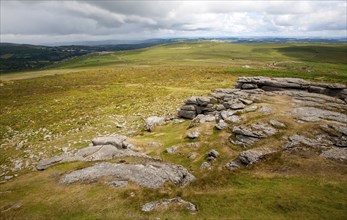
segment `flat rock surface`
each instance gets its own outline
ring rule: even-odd
[[[179,186],[184,186],[186,185],[195,179],[195,177],[187,171],[184,167],[167,163],[151,162],[144,164],[118,164],[103,162],[90,167],[79,170],[77,170],[63,176],[60,180],[61,183],[68,184],[73,183],[78,181],[93,180],[106,176],[111,176],[115,178],[125,179],[136,183],[143,187],[150,188],[158,188],[167,182],[173,183]]]
[[[129,149],[120,149],[112,145],[97,145],[99,146],[94,146],[83,148],[79,150],[74,154],[67,153],[47,159],[42,160],[38,163],[36,168],[39,170],[43,170],[53,165],[66,162],[83,161],[89,161],[110,160],[119,157],[136,157],[151,158],[145,154],[133,151]]]

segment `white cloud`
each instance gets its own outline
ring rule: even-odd
[[[51,42],[95,39],[132,39],[162,37],[199,36],[234,36],[251,35],[258,36],[262,35],[273,36],[334,36],[338,37],[346,36],[346,1],[301,1],[297,0],[285,1],[172,1],[84,1],[0,1],[1,7],[1,41],[12,41],[34,43],[38,43],[43,40]]]

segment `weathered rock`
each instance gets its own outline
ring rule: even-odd
[[[219,155],[219,152],[214,149],[212,149],[212,150],[208,152],[208,156],[211,157],[215,158],[219,157],[220,153]]]
[[[317,147],[321,145],[321,143],[316,140],[308,138],[307,137],[295,134],[296,135],[289,136],[287,144],[282,148],[286,150],[293,148],[303,145],[311,147]]]
[[[277,150],[268,148],[254,148],[256,149],[252,149],[244,151],[243,151],[239,154],[238,158],[232,161],[228,162],[225,166],[226,168],[230,170],[234,170],[242,167],[256,163],[260,160],[277,152]]]
[[[211,164],[210,163],[205,161],[205,162],[202,163],[200,167],[201,170],[210,169],[211,168]]]
[[[264,138],[273,135],[277,133],[276,129],[267,124],[261,123],[256,123],[251,125],[251,127],[241,126],[234,126],[232,130],[232,131],[235,135],[235,139],[233,140],[231,136],[231,142],[234,144],[244,146],[249,146],[253,144],[259,140],[260,138]]]
[[[200,132],[198,131],[192,131],[188,133],[187,137],[191,139],[194,139],[199,137],[200,136]]]
[[[247,165],[256,163],[259,160],[270,154],[276,153],[276,150],[267,148],[257,148],[255,149],[247,150],[240,153],[239,158],[239,159],[242,163]]]
[[[187,111],[195,111],[196,109],[197,108],[193,105],[184,105],[179,109]]]
[[[175,145],[171,147],[166,149],[166,152],[170,154],[174,153],[176,150],[177,152],[177,150],[179,147]]]
[[[347,127],[345,126],[340,126],[333,124],[324,124],[326,125],[321,125],[320,128],[330,136],[328,138],[333,142],[335,146],[342,147],[347,147]]]
[[[47,159],[40,161],[36,167],[38,170],[42,170],[46,169],[51,166],[54,165],[66,162],[83,161],[90,161],[109,160],[120,157],[138,157],[151,158],[145,154],[141,153],[135,152],[129,149],[120,149],[112,145],[97,145],[99,146],[94,146],[83,148],[79,150],[74,154],[67,153]]]
[[[230,170],[234,170],[238,169],[242,167],[244,167],[244,166],[241,162],[241,161],[237,159],[238,160],[231,161],[226,164],[225,167]]]
[[[126,136],[120,135],[113,135],[115,136],[111,136],[97,137],[92,140],[92,142],[94,146],[99,145],[112,145],[116,147],[122,149],[120,148],[125,148],[125,145],[124,147],[123,143],[127,138]]]
[[[274,127],[277,128],[284,128],[287,126],[285,124],[276,120],[273,119],[268,122]]]
[[[235,139],[230,138],[231,143],[237,145],[244,147],[253,145],[254,144],[258,141],[259,141],[259,138],[252,137],[243,135],[237,135],[239,134],[235,135]]]
[[[179,110],[178,112],[178,116],[183,118],[190,119],[194,119],[192,118],[196,117],[196,111],[189,111],[183,110]]]
[[[155,126],[160,126],[164,124],[165,123],[165,119],[164,117],[152,116],[148,118],[145,121],[144,126],[144,130],[148,131],[152,131]]]
[[[194,152],[192,153],[187,157],[192,160],[193,160],[197,158],[198,154],[199,153]]]
[[[195,96],[191,97],[185,100],[184,103],[188,105],[197,105],[198,103],[197,102],[197,98],[198,97]]]
[[[215,103],[217,100],[215,98],[206,96],[201,96],[196,98],[198,105],[202,106],[206,106],[211,103]]]
[[[245,108],[245,104],[244,104],[240,101],[229,101],[227,106],[229,106],[226,108],[229,108],[233,110],[236,110]]]
[[[328,150],[321,153],[320,156],[327,158],[341,160],[347,160],[347,148],[343,148],[333,147],[333,148]]]
[[[195,179],[195,177],[187,171],[184,167],[167,163],[151,162],[146,163],[148,164],[116,164],[104,162],[105,163],[99,163],[93,166],[86,168],[74,171],[70,173],[63,176],[60,180],[61,183],[68,184],[73,183],[79,181],[94,180],[106,176],[110,176],[118,178],[132,181],[138,184],[143,187],[150,188],[158,188],[167,182],[171,182],[177,185],[181,186],[185,186]]]
[[[342,84],[335,84],[319,83],[306,81],[302,79],[294,78],[279,78],[257,77],[240,77],[237,82],[237,88],[248,89],[252,89],[253,87],[257,87],[266,90],[270,91],[283,90],[293,89],[298,90],[303,90],[311,92],[322,93],[326,95],[333,96],[343,99],[347,97],[344,90],[346,90],[346,86]]]
[[[214,122],[216,119],[216,117],[212,115],[206,115],[201,114],[197,115],[192,121],[191,120],[190,127],[199,126],[197,125],[205,123],[210,122]]]
[[[182,206],[192,212],[196,212],[197,211],[197,207],[193,204],[190,202],[186,201],[179,197],[176,197],[176,198],[161,200],[162,201],[157,201],[149,202],[143,205],[141,209],[141,210],[145,212],[149,212],[154,210],[159,207],[167,207],[171,205],[177,205]]]
[[[228,124],[223,120],[221,120],[218,122],[219,123],[214,126],[219,130],[222,130],[228,128]]]
[[[299,115],[300,117],[305,119],[305,118],[309,117],[321,119],[334,121],[342,123],[346,123],[347,119],[347,115],[342,113],[322,109],[313,107],[301,107],[293,110],[293,114]]]

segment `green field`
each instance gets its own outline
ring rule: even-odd
[[[184,99],[193,95],[205,95],[215,88],[233,88],[239,76],[261,76],[296,77],[317,81],[347,83],[347,46],[343,44],[230,44],[211,42],[195,42],[166,44],[144,49],[86,55],[56,64],[45,70],[35,72],[9,73],[1,75],[0,98],[1,107],[0,116],[0,181],[4,176],[19,175],[13,180],[0,185],[0,207],[2,211],[19,201],[23,208],[0,213],[0,219],[157,219],[244,219],[347,219],[347,170],[336,162],[317,159],[300,161],[296,158],[286,161],[291,171],[287,173],[273,172],[284,167],[284,161],[276,157],[265,165],[258,165],[231,173],[223,168],[229,157],[221,158],[216,165],[216,172],[202,172],[198,169],[204,158],[191,162],[187,158],[176,156],[171,157],[164,153],[165,148],[188,141],[182,139],[182,132],[188,128],[188,122],[177,124],[171,123],[150,133],[142,131],[143,120],[150,115],[174,115]],[[57,183],[58,176],[79,167],[86,167],[88,163],[74,163],[55,166],[43,172],[33,171],[33,164],[40,159],[62,154],[61,148],[77,149],[88,146],[93,137],[114,133],[124,134],[151,155],[185,166],[197,177],[196,181],[184,189],[168,185],[158,190],[142,189],[135,185],[125,188],[111,188],[100,182],[90,185],[75,184],[67,187]],[[140,207],[144,202],[175,196],[179,196],[198,205],[199,211],[194,215],[182,209],[167,210],[146,214],[140,212]],[[198,151],[202,156],[212,147],[230,156],[233,146],[222,141],[227,134],[214,132],[201,141],[203,145]],[[17,158],[24,158],[30,165],[20,170],[12,169]],[[144,148],[150,141],[160,141],[164,146],[151,150]],[[313,174],[307,167],[308,163],[315,165],[319,172]],[[136,197],[128,196],[135,191]]]

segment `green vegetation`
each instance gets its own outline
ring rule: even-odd
[[[176,109],[187,96],[208,94],[214,88],[229,88],[235,85],[237,77],[254,75],[286,77],[299,77],[312,80],[345,83],[347,78],[346,45],[258,44],[227,44],[207,42],[165,44],[146,49],[87,55],[55,64],[50,70],[23,73],[26,77],[40,77],[20,80],[22,73],[10,73],[1,76],[0,97],[0,163],[3,174],[3,166],[14,168],[13,159],[26,156],[29,150],[33,158],[25,157],[24,161],[34,162],[40,158],[53,156],[62,153],[61,148],[77,149],[88,145],[93,137],[115,133],[124,134],[144,152],[184,166],[197,177],[197,181],[183,189],[168,185],[158,190],[141,189],[134,184],[126,188],[114,188],[104,185],[104,179],[91,184],[75,184],[65,186],[58,183],[59,176],[69,171],[86,166],[91,163],[72,163],[59,165],[42,172],[32,171],[30,166],[20,171],[11,171],[5,175],[19,174],[14,180],[0,185],[0,218],[9,219],[37,218],[42,219],[151,219],[159,217],[163,219],[238,219],[346,219],[347,201],[347,184],[345,164],[316,157],[302,162],[302,158],[274,158],[266,163],[233,172],[224,169],[225,163],[236,156],[235,146],[224,140],[230,135],[227,131],[217,132],[208,127],[200,129],[208,134],[198,140],[202,146],[195,149],[181,148],[179,154],[169,155],[164,150],[173,145],[184,146],[192,141],[185,138],[188,121],[181,124],[170,123],[150,133],[142,131],[143,118],[153,115],[167,115],[176,114]],[[141,205],[148,201],[179,196],[197,205],[199,210],[195,215],[182,209],[164,210],[148,214],[140,211]],[[200,171],[199,167],[211,147],[223,153],[212,171]],[[200,154],[193,162],[185,156],[192,151]],[[19,202],[23,205],[20,209],[1,212]],[[150,148],[147,144],[154,141],[164,145]],[[281,133],[270,141],[281,141]],[[295,125],[287,123],[290,129],[295,129]],[[256,115],[248,120],[258,120]],[[23,148],[16,148],[23,141]],[[312,166],[318,171],[312,173]]]

